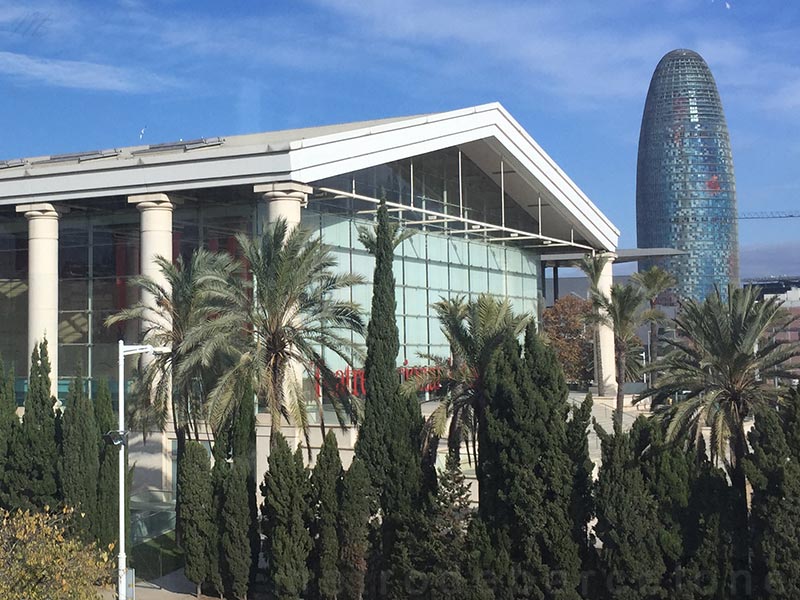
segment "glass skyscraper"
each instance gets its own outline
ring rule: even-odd
[[[700,55],[690,50],[680,49],[667,53],[657,65],[648,90],[641,127],[638,154],[636,202],[637,210],[637,240],[639,248],[673,248],[686,252],[682,255],[659,259],[659,264],[677,277],[676,298],[703,300],[717,285],[723,290],[728,283],[738,283],[739,275],[735,182],[729,135],[718,90],[709,67]],[[653,261],[642,261],[641,268],[648,268]]]

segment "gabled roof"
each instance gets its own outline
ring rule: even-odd
[[[27,202],[55,202],[79,199],[198,189],[289,180],[311,183],[325,178],[458,145],[486,173],[498,180],[496,159],[501,156],[511,175],[505,177],[505,191],[538,220],[538,210],[556,238],[583,240],[596,249],[615,250],[620,232],[498,102],[469,108],[441,113],[265,133],[208,139],[0,162],[0,205]]]

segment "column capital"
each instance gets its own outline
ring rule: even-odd
[[[253,189],[255,193],[264,195],[266,199],[270,200],[293,199],[305,204],[307,200],[308,195],[312,193],[313,187],[309,185],[293,181],[286,181],[282,182],[275,182],[255,185]]]
[[[148,194],[144,194],[131,196],[128,197],[128,204],[135,204],[140,211],[156,208],[168,210],[174,209],[174,202],[166,193],[152,193]]]
[[[29,203],[29,204],[16,205],[16,213],[24,213],[24,216],[29,220],[39,218],[52,218],[59,219],[61,215],[69,212],[69,209],[65,207],[55,206],[50,203]]]
[[[313,190],[312,186],[294,181],[285,181],[254,185],[254,192],[262,195],[267,202],[267,223],[273,224],[280,220],[285,220],[290,230],[301,223],[301,210],[308,205],[308,196]]]
[[[618,256],[616,252],[608,251],[599,251],[598,254],[608,259],[609,263],[614,262],[617,258]]]

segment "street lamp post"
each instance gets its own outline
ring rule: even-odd
[[[159,354],[171,353],[171,347],[154,347],[150,345],[125,345],[122,339],[118,341],[118,431],[116,436],[112,434],[116,432],[109,432],[113,444],[119,445],[119,479],[118,483],[119,495],[119,544],[118,567],[118,600],[127,600],[125,536],[125,483],[127,472],[125,449],[127,437],[125,426],[125,410],[124,395],[125,391],[124,372],[124,358],[128,356],[148,353]]]

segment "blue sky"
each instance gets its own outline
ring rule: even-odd
[[[485,2],[476,0],[276,0],[261,2],[107,0],[103,3],[53,0],[0,1],[0,159],[123,146],[141,143],[152,143],[447,110],[499,100],[622,231],[621,246],[635,246],[635,170],[639,126],[649,80],[660,57],[673,48],[686,47],[702,53],[716,77],[731,134],[740,212],[800,210],[800,2],[789,0],[586,0]],[[739,228],[743,276],[800,274],[800,219],[742,221]]]

